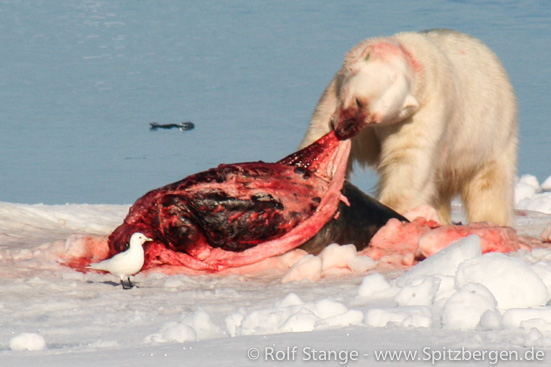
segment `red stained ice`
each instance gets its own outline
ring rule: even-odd
[[[466,225],[441,225],[434,221],[421,218],[417,218],[411,222],[407,223],[392,219],[376,233],[370,242],[370,246],[360,253],[390,264],[411,266],[417,262],[434,254],[447,247],[454,242],[473,234],[479,236],[481,241],[482,253],[495,252],[507,253],[516,251],[520,249],[530,250],[536,247],[544,247],[548,245],[536,238],[525,236],[519,236],[514,228],[505,226],[500,226],[490,223],[483,222]]]

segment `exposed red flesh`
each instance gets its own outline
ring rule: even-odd
[[[332,131],[313,144],[274,163],[253,162],[225,165],[190,176],[185,179],[152,191],[136,201],[125,220],[109,237],[110,256],[123,251],[132,233],[140,231],[155,240],[146,247],[145,268],[163,264],[182,265],[193,269],[216,271],[229,267],[237,267],[257,262],[265,258],[281,254],[299,246],[315,235],[334,215],[342,196],[341,191],[345,177],[346,165],[350,149],[350,141],[340,141]]]

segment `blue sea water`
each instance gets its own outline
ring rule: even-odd
[[[532,173],[542,180],[551,174],[551,102],[551,3],[547,0],[518,1],[402,0],[381,2],[361,0],[335,1],[150,1],[96,0],[80,1],[0,0],[0,201],[55,204],[74,203],[129,204],[149,190],[223,163],[259,160],[274,161],[297,149],[319,96],[338,68],[346,51],[365,38],[403,31],[445,27],[459,30],[482,39],[498,54],[510,75],[518,97],[520,109],[520,137],[519,174]],[[166,130],[149,131],[149,121],[162,123],[194,121],[196,128],[189,131]],[[370,172],[359,172],[352,181],[369,192],[377,178]]]

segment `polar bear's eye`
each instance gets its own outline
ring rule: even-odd
[[[371,53],[369,50],[365,56],[364,61],[369,61]]]

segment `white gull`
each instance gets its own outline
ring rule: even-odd
[[[130,280],[130,275],[133,275],[140,271],[144,263],[144,253],[143,244],[148,241],[153,241],[140,232],[136,232],[131,237],[129,243],[129,249],[101,262],[90,264],[87,268],[98,270],[106,271],[112,274],[120,277],[120,281],[123,289],[131,289],[133,286]],[[128,280],[128,287],[125,285],[124,280],[125,276]]]

